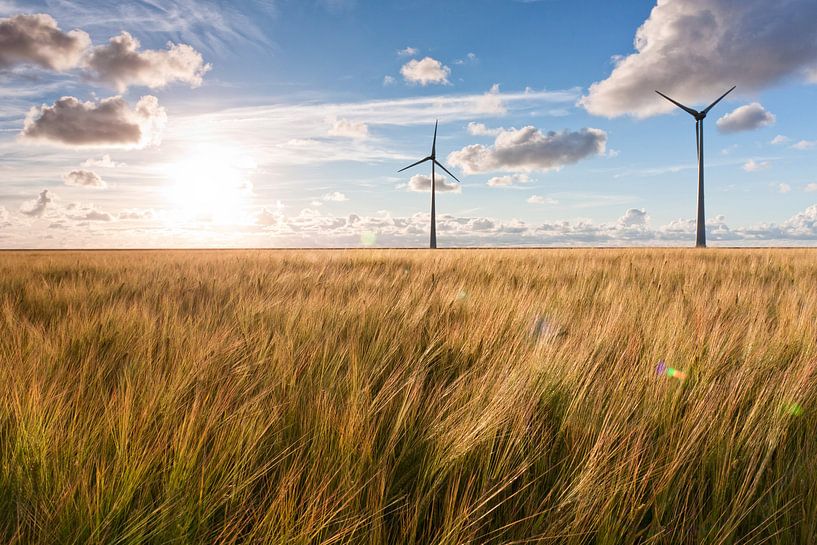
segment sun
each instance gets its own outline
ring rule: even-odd
[[[222,225],[243,223],[247,216],[246,212],[254,190],[250,178],[256,167],[255,161],[241,150],[224,146],[202,145],[168,166],[166,175],[170,182],[166,189],[166,195],[172,207],[171,218],[176,221],[187,222],[206,222]]]

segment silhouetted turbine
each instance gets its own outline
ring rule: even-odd
[[[697,224],[696,247],[706,247],[705,217],[704,206],[704,152],[703,143],[704,139],[703,126],[703,122],[710,110],[726,96],[734,90],[736,86],[733,87],[705,109],[699,112],[678,102],[656,90],[655,92],[674,104],[694,117],[696,121],[696,143],[698,158],[698,184],[697,207]]]
[[[430,249],[436,249],[436,226],[435,203],[435,189],[436,185],[435,170],[435,165],[442,169],[457,182],[461,183],[457,178],[440,163],[436,160],[436,141],[438,122],[437,120],[435,127],[431,155],[404,168],[397,172],[402,172],[408,169],[421,164],[427,161],[431,161],[432,170],[431,183],[431,216],[430,239]]]

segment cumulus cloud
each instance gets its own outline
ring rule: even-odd
[[[750,104],[742,106],[727,114],[718,119],[716,124],[719,131],[726,134],[753,130],[774,124],[777,118],[765,109],[760,103],[754,102]]]
[[[439,61],[430,57],[426,57],[421,60],[412,59],[401,68],[401,74],[406,82],[426,86],[430,84],[442,84],[447,85],[451,83],[447,80],[450,74],[450,68],[444,65]]]
[[[487,185],[491,187],[502,187],[511,186],[520,183],[527,183],[531,180],[527,174],[515,174],[513,175],[496,176],[489,179]]]
[[[20,208],[20,212],[25,215],[31,217],[41,217],[53,201],[52,197],[47,189],[43,189],[35,199],[23,203]]]
[[[654,93],[657,88],[685,104],[710,103],[734,84],[743,92],[758,91],[790,76],[802,73],[817,66],[817,3],[812,0],[788,0],[784,2],[770,2],[766,0],[658,0],[649,17],[636,32],[634,45],[635,53],[615,59],[615,68],[607,79],[593,84],[579,103],[591,113],[611,117],[630,115],[642,118],[671,111],[675,107]]]
[[[66,186],[70,186],[102,189],[107,187],[107,184],[99,175],[92,171],[84,170],[73,170],[66,174],[63,179]]]
[[[81,166],[86,167],[116,168],[128,166],[125,163],[112,160],[110,154],[104,154],[100,159],[90,158],[88,159],[81,164]]]
[[[468,174],[490,171],[503,170],[514,172],[524,172],[556,170],[594,155],[604,154],[608,135],[600,129],[587,128],[576,131],[550,132],[546,134],[531,125],[520,129],[504,129],[497,135],[493,146],[474,144],[451,153],[447,158],[450,163],[461,168]]]
[[[334,192],[327,193],[322,196],[323,201],[339,202],[343,202],[348,201],[348,197],[344,194],[336,191]]]
[[[541,205],[547,204],[548,205],[553,205],[558,204],[558,201],[550,197],[543,196],[537,195],[532,195],[525,201],[530,204]]]
[[[82,102],[74,97],[62,97],[51,106],[45,105],[30,110],[25,121],[22,136],[29,141],[58,144],[71,147],[142,148],[160,143],[167,117],[164,108],[160,107],[157,98],[149,95],[140,98],[135,107],[131,108],[123,98],[118,96],[107,98],[97,102]]]
[[[76,67],[91,44],[90,35],[77,29],[66,33],[60,30],[55,20],[48,14],[34,14],[32,15],[18,15],[10,18],[0,19],[0,68],[6,68],[18,64],[32,64],[52,70],[63,71]]]
[[[630,208],[625,213],[618,221],[618,225],[629,228],[636,227],[646,226],[649,220],[649,216],[647,214],[645,209],[640,209]]]
[[[113,216],[106,212],[101,211],[93,207],[74,205],[70,205],[66,207],[65,216],[66,218],[77,221],[92,221],[109,222],[114,220]]]
[[[418,174],[411,177],[407,185],[408,190],[414,192],[429,192],[431,189],[431,176]],[[435,192],[446,192],[461,193],[461,185],[455,182],[451,182],[444,176],[435,175]]]
[[[769,142],[773,145],[779,145],[784,144],[789,142],[790,140],[789,138],[783,135],[778,134]]]
[[[189,45],[169,42],[166,50],[151,50],[139,51],[140,42],[126,31],[110,39],[108,44],[94,47],[85,64],[95,79],[111,84],[120,92],[124,92],[130,85],[141,85],[153,88],[159,88],[176,81],[186,83],[193,87],[201,86],[203,75],[211,69],[211,65],[205,64],[202,55]]]
[[[473,122],[469,122],[467,129],[470,134],[476,136],[496,136],[504,130],[500,128],[490,129],[485,124],[481,123]]]
[[[363,139],[368,137],[369,131],[367,124],[362,122],[357,122],[346,119],[331,118],[327,121],[330,125],[328,132],[329,135],[334,136],[358,139]]]
[[[754,172],[765,169],[769,168],[771,166],[769,161],[756,161],[751,159],[742,166],[744,171],[749,172]]]

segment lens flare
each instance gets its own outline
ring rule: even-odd
[[[796,416],[801,416],[803,413],[803,409],[801,405],[797,403],[791,403],[786,406],[786,411],[789,415]]]
[[[367,231],[361,234],[360,239],[361,244],[365,246],[372,246],[376,244],[377,240],[376,233]]]
[[[667,366],[664,360],[660,360],[656,366],[656,370],[658,375],[665,375],[669,377],[678,379],[680,381],[684,381],[687,377],[686,373],[678,369],[671,367]]]

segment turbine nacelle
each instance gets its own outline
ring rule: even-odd
[[[681,109],[685,111],[695,118],[699,122],[704,120],[711,109],[736,88],[736,86],[734,86],[706,108],[700,112],[694,109],[688,107],[662,93],[656,90],[655,92]]]

